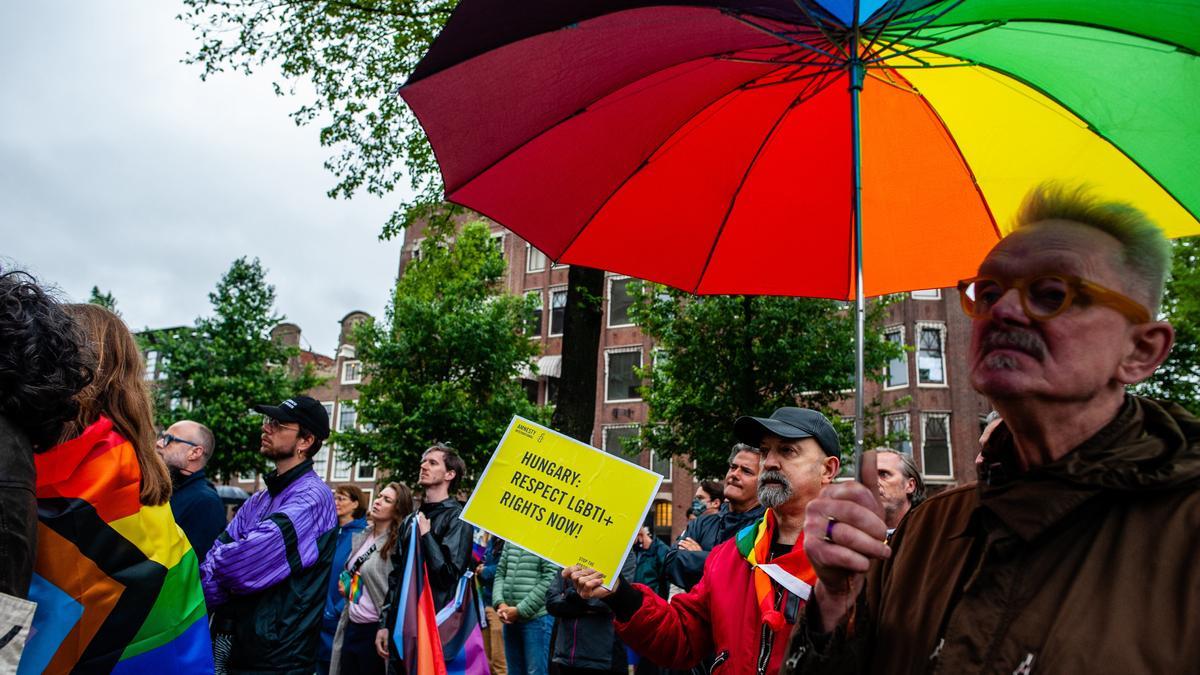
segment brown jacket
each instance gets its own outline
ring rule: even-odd
[[[1118,416],[1094,437],[1057,462],[1020,474],[1013,470],[1011,436],[1001,426],[990,440],[980,482],[935,496],[910,513],[893,538],[894,556],[872,569],[849,635],[820,636],[809,630],[816,616],[808,616],[796,626],[783,673],[1194,673],[1200,671],[1200,421],[1180,407],[1130,396]]]

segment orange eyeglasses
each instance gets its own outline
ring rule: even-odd
[[[963,280],[957,284],[964,313],[973,318],[983,318],[990,314],[995,305],[1008,290],[1014,288],[1018,290],[1020,301],[1026,315],[1035,320],[1047,320],[1065,312],[1080,298],[1112,308],[1136,324],[1151,321],[1149,311],[1141,304],[1125,295],[1073,275],[1059,274],[1049,274],[1011,280],[1003,280],[993,277],[981,276]]]

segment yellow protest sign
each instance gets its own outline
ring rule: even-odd
[[[510,423],[461,515],[462,519],[563,567],[580,563],[604,573],[606,586],[611,588],[662,480],[661,475],[516,415]]]

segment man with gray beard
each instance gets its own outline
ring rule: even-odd
[[[767,509],[762,516],[710,552],[700,581],[688,592],[674,596],[669,603],[644,586],[616,581],[611,591],[602,587],[603,576],[593,569],[577,566],[566,568],[562,575],[572,581],[583,599],[600,598],[613,610],[617,634],[631,649],[658,666],[682,670],[696,666],[706,656],[713,655],[711,672],[771,674],[779,672],[786,639],[802,610],[816,576],[804,552],[802,531],[806,505],[840,473],[840,454],[837,434],[828,420],[817,411],[790,407],[777,409],[769,418],[741,417],[733,427],[739,441],[760,449],[762,471],[758,479],[758,499]]]

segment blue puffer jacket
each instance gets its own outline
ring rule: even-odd
[[[332,655],[332,646],[338,623],[345,604],[345,598],[338,591],[338,580],[352,551],[351,539],[366,528],[366,519],[354,519],[339,528],[326,597],[321,630],[321,636],[318,653],[319,661],[330,662]]]

